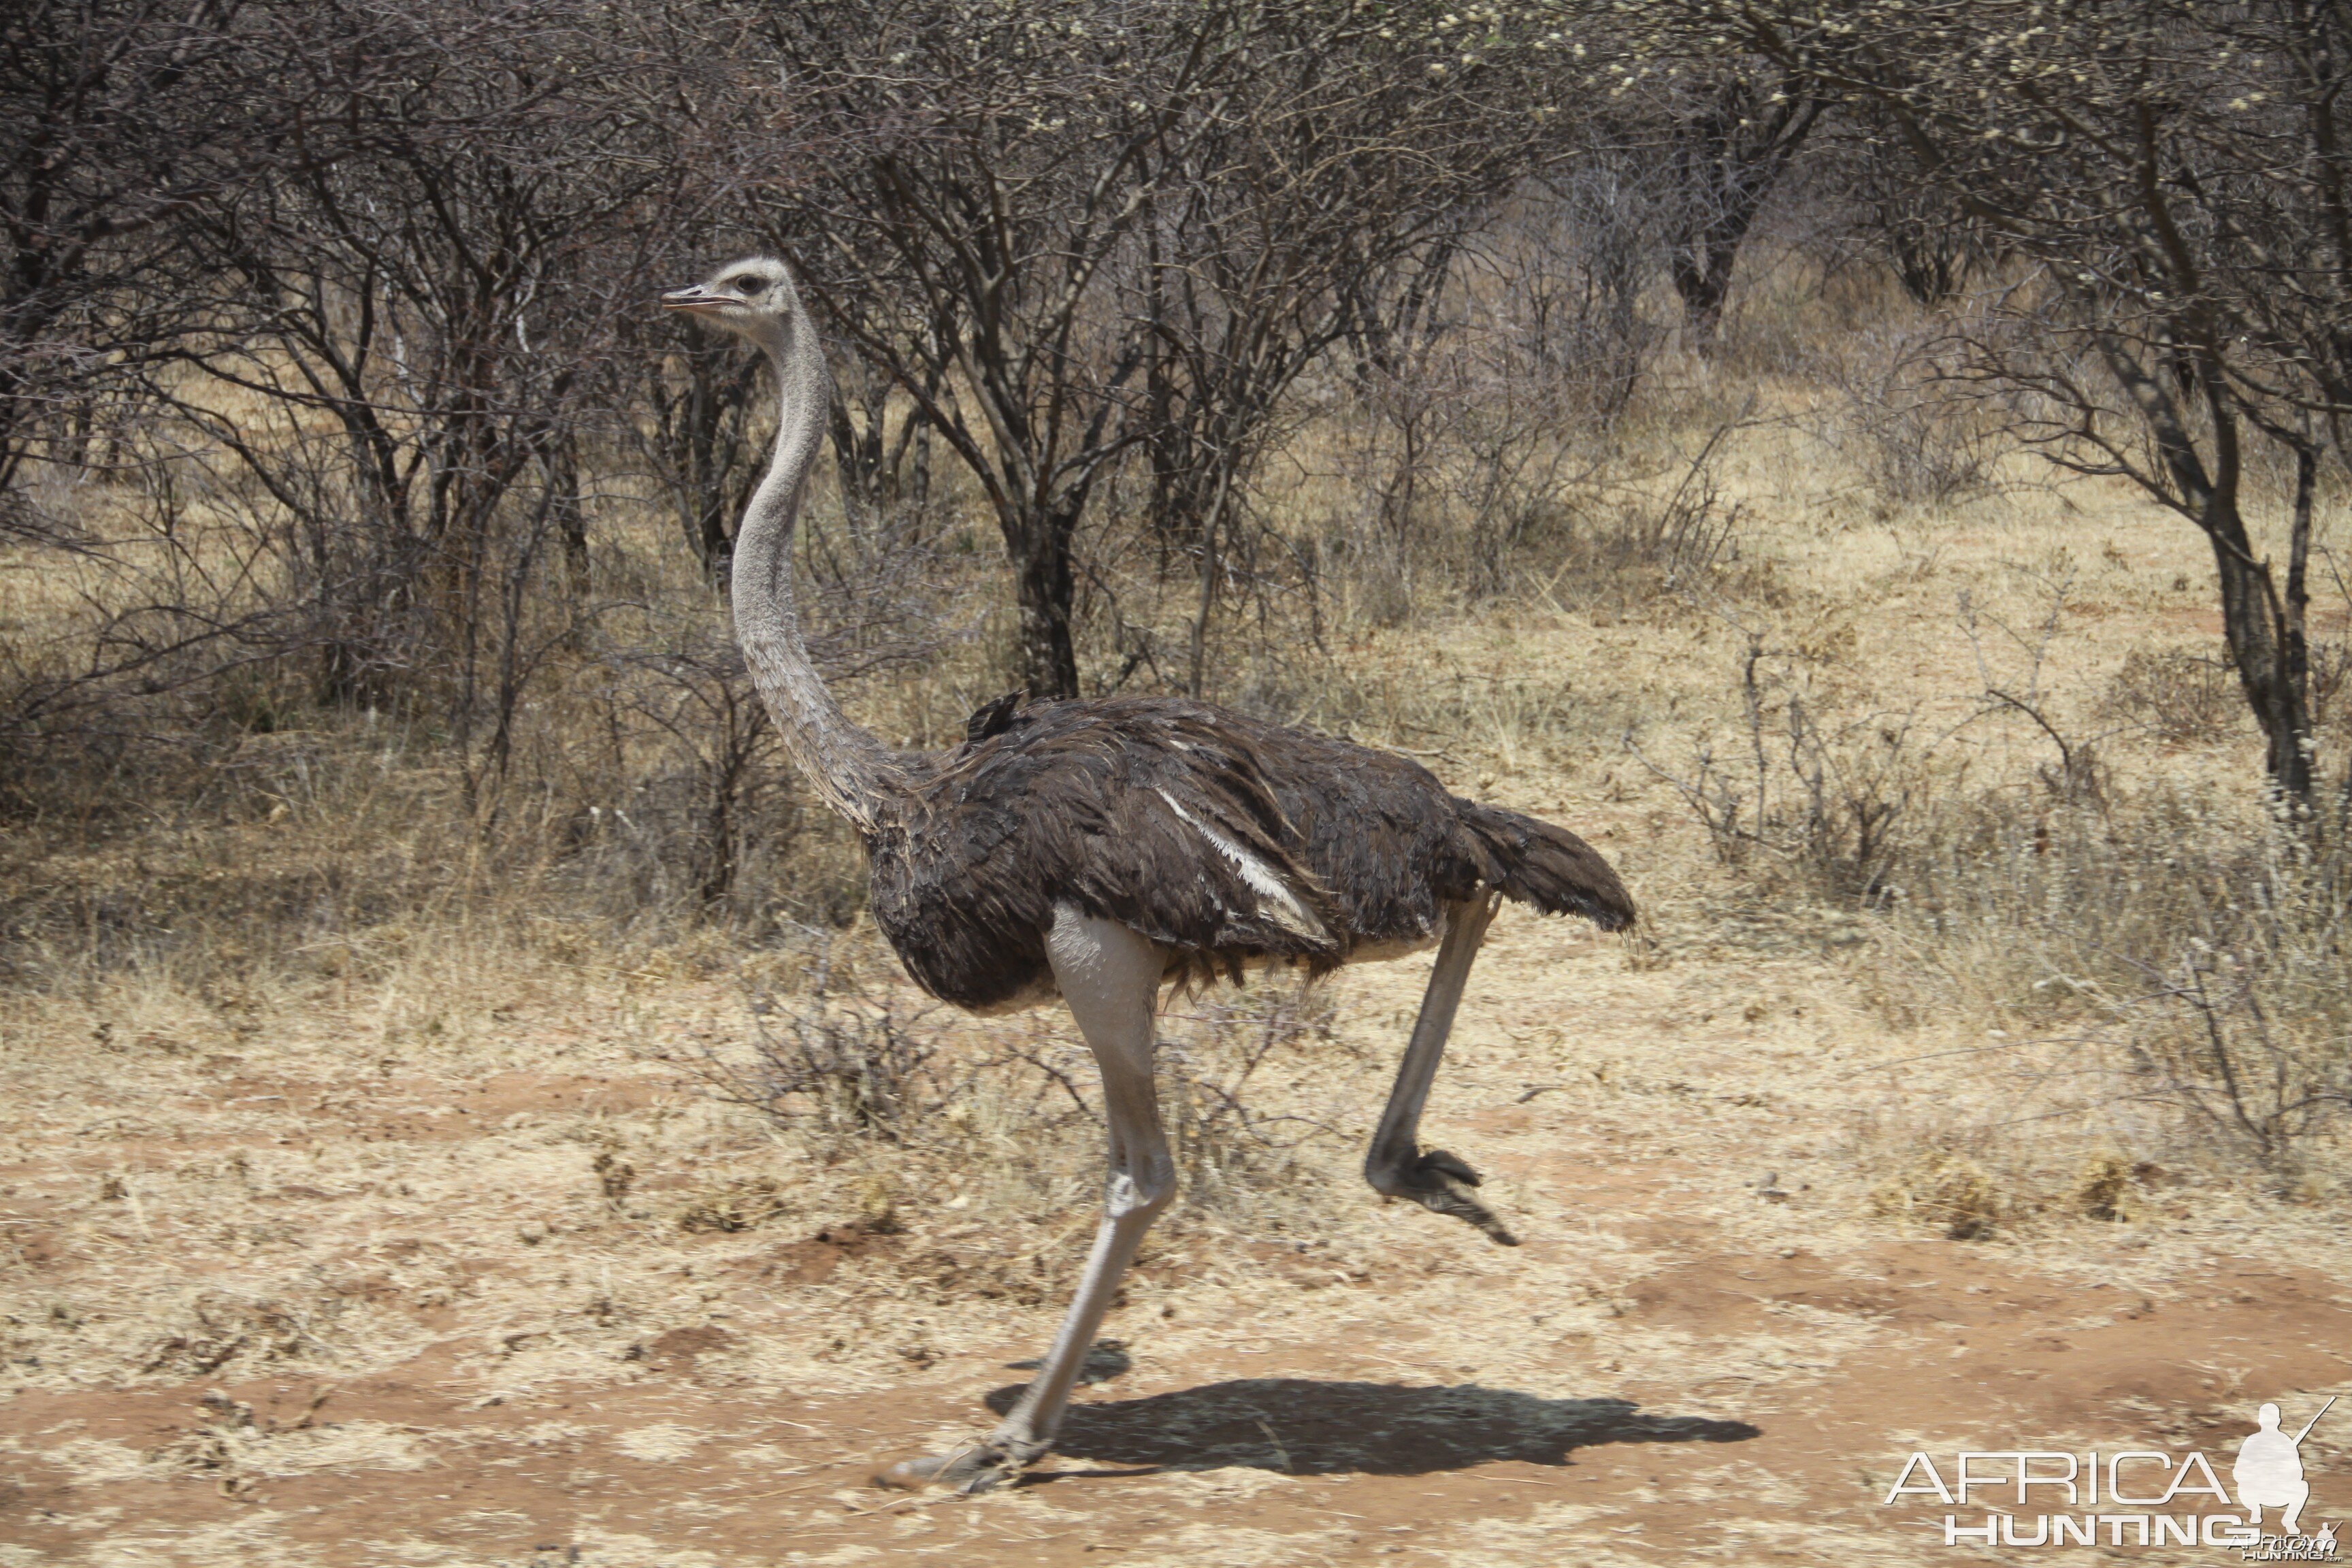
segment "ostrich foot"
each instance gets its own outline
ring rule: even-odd
[[[1016,1479],[1026,1468],[1048,1450],[1050,1443],[1041,1440],[1014,1440],[1000,1435],[942,1453],[898,1461],[876,1474],[873,1480],[879,1486],[913,1490],[934,1487],[945,1489],[957,1495],[972,1495],[992,1490]]]
[[[1519,1242],[1495,1213],[1471,1192],[1483,1181],[1476,1171],[1458,1157],[1442,1149],[1423,1152],[1409,1163],[1391,1163],[1367,1172],[1370,1184],[1386,1196],[1410,1199],[1438,1214],[1449,1215],[1474,1226],[1500,1246],[1517,1246]]]

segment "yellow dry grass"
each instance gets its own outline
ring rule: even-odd
[[[2048,750],[2029,725],[1968,720],[1987,683],[1958,610],[1965,594],[1996,679],[2021,678],[2025,649],[1981,628],[2033,626],[2065,590],[2037,676],[2061,727],[2100,732],[2127,660],[2214,645],[2210,563],[2185,525],[2116,488],[2021,489],[1945,510],[1889,505],[1797,419],[1747,429],[1727,449],[1722,483],[1746,510],[1736,573],[1629,605],[1533,577],[1504,599],[1382,627],[1340,615],[1297,716],[1423,754],[1455,788],[1575,826],[1617,862],[1648,914],[1632,941],[1507,912],[1479,964],[1428,1130],[1476,1164],[1528,1246],[1507,1253],[1418,1210],[1378,1206],[1352,1173],[1416,1000],[1425,960],[1344,973],[1251,1077],[1244,1100],[1267,1131],[1193,1152],[1197,1198],[1158,1231],[1108,1327],[1124,1364],[1084,1394],[1055,1481],[968,1503],[887,1499],[860,1486],[867,1462],[970,1432],[1048,1337],[1089,1232],[1098,1135],[1037,1062],[1086,1076],[1066,1019],[921,1017],[950,1103],[904,1142],[763,1115],[711,1092],[712,1063],[748,1068],[771,1007],[807,1009],[820,948],[835,1007],[919,1005],[866,925],[746,949],[721,931],[576,919],[560,883],[506,863],[467,877],[446,781],[388,763],[305,791],[285,736],[283,809],[110,839],[76,859],[16,854],[26,874],[174,905],[207,929],[146,959],[99,964],[55,932],[0,1003],[0,1446],[10,1464],[0,1564],[1093,1563],[1181,1563],[1931,1561],[1945,1549],[1878,1496],[1910,1447],[2221,1445],[2255,1402],[2343,1386],[2348,1305],[2316,1270],[2344,1246],[2340,1149],[2321,1141],[2287,1184],[2200,1150],[2164,1110],[2084,1092],[2062,1068],[2101,1048],[2063,1027],[2029,1040],[1999,964],[1920,952],[1918,929],[1723,863],[1679,796],[1622,745],[1629,727],[1662,767],[1741,737],[1739,665],[1753,636],[1787,653],[1823,712],[1906,716],[1944,742],[1935,777],[2023,789]],[[243,887],[270,868],[367,867],[424,892],[330,941],[274,946]],[[2198,741],[2117,731],[2100,743],[2112,777],[2202,795],[2249,821],[2258,742],[2240,722]],[[938,668],[860,691],[872,721],[909,738],[948,733],[960,702],[988,694],[985,637]],[[1168,1031],[1197,1079],[1234,1072],[1278,985],[1236,1013],[1210,997],[1172,1003]],[[2332,1518],[2352,1503],[2340,1436],[2305,1447]],[[59,588],[17,576],[6,614],[36,616]],[[1160,614],[1138,577],[1129,613]]]

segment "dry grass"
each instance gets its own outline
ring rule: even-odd
[[[1507,915],[1482,967],[1432,1119],[1538,1241],[1508,1257],[1365,1194],[1354,1169],[1419,990],[1417,964],[1348,973],[1305,997],[1274,983],[1171,1005],[1162,1082],[1188,1184],[1125,1293],[1123,1389],[1176,1393],[1212,1373],[1491,1384],[1566,1405],[1601,1384],[1720,1417],[1820,1399],[1898,1348],[1885,1321],[1797,1301],[1763,1317],[1678,1318],[1694,1252],[1857,1271],[1920,1239],[2085,1289],[2103,1279],[2160,1293],[2220,1250],[2284,1258],[2329,1244],[2347,1166],[2333,1103],[2281,1109],[2346,1083],[2340,934],[2325,911],[2333,870],[2297,861],[2254,800],[2255,737],[2210,698],[2211,571],[2184,526],[2115,489],[1997,484],[1906,494],[1822,431],[1794,351],[1755,366],[1670,366],[1697,390],[1620,431],[1648,478],[1616,493],[1563,490],[1555,525],[1521,539],[1507,586],[1481,578],[1466,516],[1424,518],[1433,547],[1405,602],[1334,557],[1312,603],[1286,588],[1212,627],[1221,691],[1239,702],[1423,755],[1454,787],[1573,824],[1621,865],[1649,918],[1629,943]],[[1044,1342],[1090,1234],[1101,1138],[1081,1045],[1055,1013],[982,1022],[923,1008],[857,911],[856,849],[771,769],[730,900],[705,904],[676,868],[692,851],[695,764],[653,730],[597,736],[592,659],[551,686],[509,811],[486,830],[422,721],[292,709],[175,759],[122,752],[141,788],[16,821],[6,833],[10,1111],[0,1126],[0,1350],[19,1425],[4,1442],[75,1489],[67,1511],[130,1506],[149,1545],[90,1561],[302,1561],[327,1538],[427,1563],[509,1560],[419,1532],[457,1507],[399,1489],[459,1465],[493,1474],[694,1475],[709,1515],[793,1531],[900,1528],[795,1485],[822,1458],[795,1420],[968,1423],[970,1393]],[[1286,1455],[1165,1479],[1160,1562],[1216,1542],[1235,1562],[1345,1551],[1349,1526],[1243,1512],[1297,1480]],[[892,737],[936,746],[1003,686],[1003,627],[977,616],[920,666],[881,669],[851,690],[859,714]],[[275,1557],[156,1511],[195,1492],[256,1510],[306,1481],[402,1500],[397,1522],[255,1523]],[[1739,766],[1761,732],[1772,791],[1759,836],[1732,854],[1674,784],[1702,749]],[[1869,867],[1806,825],[1805,723],[1829,778],[1910,792]],[[1360,476],[1308,434],[1290,488],[1265,503],[1302,542],[1363,502]],[[1549,1496],[1526,1516],[1463,1498],[1459,1561],[1511,1561],[1593,1515]],[[1680,574],[1662,527],[1704,441],[1729,424],[1704,474],[1727,545]],[[590,1562],[709,1562],[685,1516],[577,1530]],[[1105,563],[1123,620],[1176,647],[1192,589],[1156,583],[1142,556]],[[2263,1070],[2270,1142],[2212,1093],[2214,1029]],[[670,616],[709,619],[646,531],[609,542]],[[2095,752],[2097,789],[2059,768],[2047,730],[1985,696],[1998,685]],[[65,615],[69,595],[16,566],[0,614]],[[173,1399],[163,1436],[108,1425],[108,1400]],[[991,592],[987,550],[942,554],[959,595]],[[974,1517],[1043,1525],[1055,1500],[1031,1495]],[[1760,389],[1747,421],[1704,380],[1738,374]],[[1088,603],[1090,646],[1111,647],[1108,595]],[[1743,671],[1769,649],[1757,731]],[[519,1552],[522,1525],[457,1524]],[[1845,1482],[1789,1480],[1788,1509]]]
[[[2093,909],[2135,910],[2144,947],[2178,912],[2153,900],[2142,866],[2180,826],[2164,802],[2244,776],[2248,735],[2211,654],[2202,564],[2187,538],[2119,491],[2019,492],[1969,430],[1938,433],[1920,368],[1919,330],[1896,325],[1845,342],[1843,359],[1764,355],[1741,409],[1684,395],[1643,404],[1614,437],[1621,471],[1648,477],[1608,491],[1576,478],[1549,500],[1559,521],[1518,539],[1515,586],[1495,599],[1468,548],[1478,519],[1443,508],[1418,520],[1433,544],[1404,609],[1370,608],[1343,549],[1310,596],[1282,593],[1212,623],[1223,688],[1244,705],[1423,754],[1459,785],[1532,801],[1583,796],[1659,818],[1679,788],[1732,880],[1683,867],[1707,908],[1727,910],[1745,883],[1805,912],[1739,913],[1701,941],[1771,945],[1812,915],[1897,978],[1864,984],[1897,1028],[1935,1014],[2059,1032],[2110,1025],[2054,1005],[2046,940],[2011,940],[2054,832],[2071,834],[2063,924]],[[615,740],[604,667],[581,659],[541,705],[515,805],[486,830],[425,721],[300,709],[256,688],[195,757],[136,760],[159,797],[133,816],[104,791],[67,781],[89,808],[11,835],[10,962],[28,1028],[85,1030],[102,1045],[190,1033],[130,1021],[155,1012],[195,1017],[241,1041],[291,1008],[331,1005],[369,1012],[383,1042],[474,1033],[498,1010],[467,1000],[509,985],[474,973],[700,981],[753,963],[784,998],[808,984],[813,935],[854,915],[856,850],[761,754],[758,798],[742,802],[734,885],[717,926],[680,864],[697,858],[698,758],[669,754],[674,731],[643,725]],[[1004,684],[1005,628],[982,616],[916,668],[884,671],[852,689],[869,722],[914,744],[941,744],[971,704]],[[710,640],[724,631],[646,515],[620,511],[609,544],[616,574],[652,608],[616,635]],[[1910,487],[1853,455],[1886,434],[1805,403],[1809,388],[1895,384],[1906,440],[1961,443],[1977,480]],[[1306,541],[1365,509],[1367,464],[1310,430],[1263,503]],[[1087,608],[1172,646],[1194,590],[1114,555]],[[2023,680],[2053,729],[2076,737],[2121,794],[2089,818],[2053,794],[2047,736],[1984,696]],[[67,637],[99,585],[18,570],[6,575],[8,617]],[[2259,813],[2221,810],[2197,852],[2223,883]],[[986,548],[967,533],[940,558],[951,597],[986,598]],[[990,1091],[1008,1138],[1052,1100],[1031,1085]],[[1803,337],[1806,310],[1857,307],[1790,296],[1780,330]],[[936,1084],[908,1128],[922,1128],[960,1093]],[[1020,1060],[1008,1073],[1051,1084],[1064,1068]],[[1858,926],[1837,906],[1856,898],[1880,913]],[[1310,603],[1322,637],[1290,637]],[[1046,1208],[1069,1190],[1047,1182],[1034,1195]]]

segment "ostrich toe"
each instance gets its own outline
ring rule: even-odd
[[[1478,1173],[1459,1157],[1441,1149],[1422,1152],[1411,1163],[1373,1174],[1372,1184],[1386,1195],[1409,1199],[1438,1214],[1447,1215],[1470,1224],[1500,1246],[1517,1246],[1517,1238],[1472,1190],[1482,1184]]]
[[[1416,1163],[1416,1169],[1423,1172],[1435,1173],[1470,1187],[1481,1186],[1483,1179],[1479,1173],[1465,1161],[1449,1152],[1440,1149],[1423,1152]]]
[[[973,1495],[993,1489],[1017,1479],[1024,1469],[1047,1450],[1045,1442],[1024,1443],[992,1438],[938,1454],[900,1460],[874,1474],[877,1486],[912,1490],[940,1487],[959,1495]]]

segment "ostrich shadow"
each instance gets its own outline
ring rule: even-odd
[[[1420,1475],[1509,1459],[1559,1468],[1579,1448],[1625,1443],[1739,1442],[1762,1435],[1759,1428],[1743,1421],[1644,1414],[1633,1401],[1612,1397],[1553,1399],[1473,1384],[1439,1386],[1276,1377],[1230,1380],[1150,1396],[1070,1405],[1053,1448],[1065,1458],[1173,1471],[1250,1468],[1302,1475],[1333,1474]],[[1010,1410],[1023,1390],[1015,1384],[991,1392],[985,1404],[1000,1415]]]

